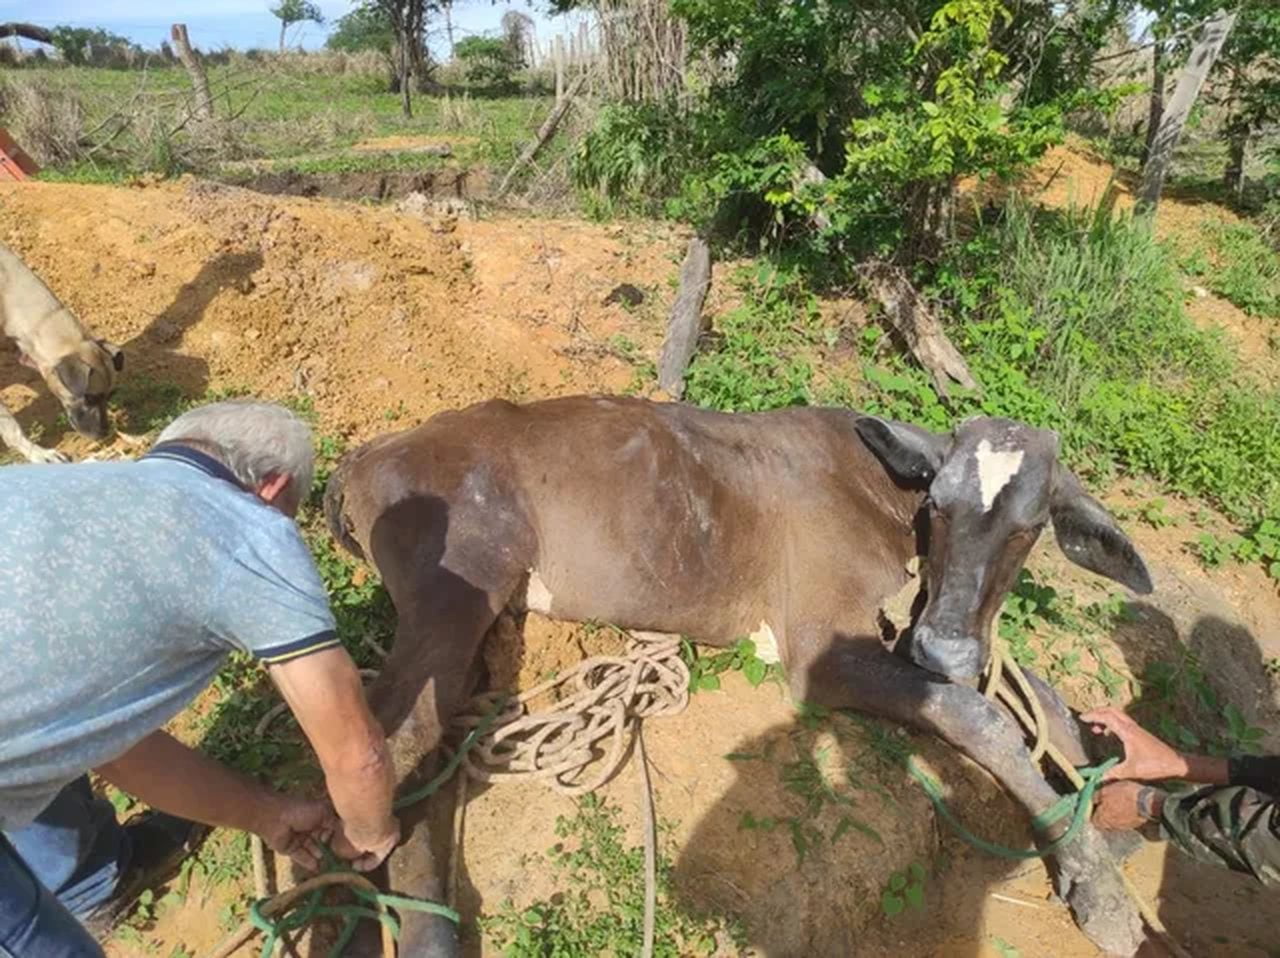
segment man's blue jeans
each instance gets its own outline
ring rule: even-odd
[[[103,952],[74,916],[84,916],[110,899],[130,856],[129,838],[109,802],[93,796],[87,775],[66,786],[31,825],[4,833],[0,840],[0,958],[98,958]]]

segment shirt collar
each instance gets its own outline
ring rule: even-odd
[[[193,467],[215,478],[227,481],[243,491],[250,491],[234,474],[230,469],[213,457],[201,451],[185,445],[176,440],[158,445],[143,456],[140,461],[153,460],[162,460],[179,462]]]

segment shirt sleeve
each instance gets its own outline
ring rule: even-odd
[[[271,523],[245,539],[230,559],[210,627],[216,638],[273,665],[339,645],[334,618],[329,608],[328,597],[311,556],[295,526],[282,516],[283,523]]]
[[[1268,795],[1246,786],[1209,786],[1169,794],[1164,803],[1161,820],[1161,832],[1185,853],[1202,862],[1221,865],[1252,875],[1265,885],[1280,885],[1280,805]]]

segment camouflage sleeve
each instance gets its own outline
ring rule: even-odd
[[[1165,800],[1161,820],[1161,832],[1171,841],[1198,861],[1221,865],[1252,875],[1264,884],[1280,884],[1280,801],[1256,789],[1241,785],[1203,787],[1169,794]]]
[[[1230,759],[1228,764],[1230,785],[1246,786],[1280,799],[1280,755],[1276,756],[1239,756]]]

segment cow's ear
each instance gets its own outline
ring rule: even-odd
[[[941,466],[951,443],[950,437],[936,434],[913,425],[864,415],[856,420],[855,427],[863,440],[896,478],[905,481],[931,481]]]
[[[1050,504],[1050,513],[1059,547],[1071,562],[1125,585],[1138,594],[1149,594],[1154,590],[1148,570],[1133,544],[1102,505],[1086,493],[1078,478],[1064,468],[1059,467]]]

